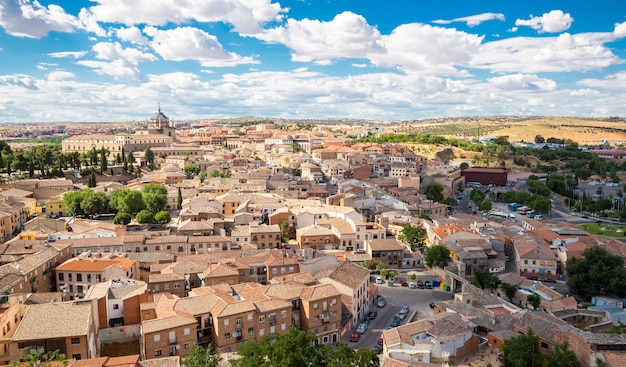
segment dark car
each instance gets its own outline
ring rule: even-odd
[[[431,309],[434,309],[435,307],[434,301],[433,303],[432,301],[429,305]]]
[[[393,328],[394,328],[400,325],[400,319],[395,317],[394,317],[392,321],[390,326]]]
[[[423,281],[422,280],[418,280],[417,285],[417,286],[419,289],[423,289],[424,287]]]
[[[407,280],[401,280],[401,286],[403,287],[407,287],[408,285],[409,284],[405,281]]]
[[[370,320],[374,320],[377,316],[377,311],[373,310],[375,311],[371,311],[368,315],[368,319]]]
[[[424,284],[425,288],[428,289],[432,289],[432,286],[430,281],[425,281]]]
[[[550,283],[557,283],[556,280],[555,280],[551,278],[541,278],[540,281]]]
[[[382,347],[379,345],[377,344],[372,346],[372,350],[377,354],[380,354],[382,351]]]

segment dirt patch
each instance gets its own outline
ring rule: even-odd
[[[502,366],[502,365],[498,357],[500,352],[499,350],[490,348],[489,346],[483,346],[478,352],[473,354],[473,355],[462,358],[455,361],[455,365],[465,365],[475,367],[498,367]]]
[[[115,357],[120,356],[140,354],[140,347],[139,340],[133,340],[135,341],[124,342],[122,343],[118,342],[114,342],[109,344],[105,344],[101,345],[101,351],[100,355],[102,356]]]

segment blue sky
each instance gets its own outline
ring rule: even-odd
[[[0,0],[0,122],[109,121],[143,120],[152,115],[159,104],[168,117],[177,120],[249,116],[287,118],[352,118],[390,120],[414,120],[445,117],[495,115],[626,116],[626,3],[617,0],[594,2],[580,0],[506,1],[328,0],[324,1],[218,0]]]

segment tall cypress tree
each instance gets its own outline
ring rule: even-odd
[[[182,188],[178,187],[177,198],[176,205],[179,210],[182,208],[182,203],[183,199],[181,189]]]
[[[101,155],[100,168],[101,174],[104,174],[106,171],[108,167],[107,157],[106,156],[106,152],[104,146],[102,146],[101,151]]]

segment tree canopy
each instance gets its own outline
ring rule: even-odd
[[[474,272],[474,278],[472,284],[477,286],[484,290],[484,289],[488,289],[495,290],[500,286],[501,282],[499,278],[491,273],[488,269],[483,269],[477,268]]]
[[[445,198],[443,192],[444,192],[444,188],[442,184],[438,183],[434,183],[426,188],[425,193],[426,199],[438,202],[442,202]]]
[[[214,349],[210,345],[206,348],[203,347],[197,344],[192,344],[190,354],[183,359],[182,366],[185,367],[217,367],[222,359],[219,350]]]
[[[274,339],[267,336],[259,341],[250,340],[241,345],[238,349],[239,358],[231,361],[231,367],[299,367],[303,366],[316,367],[378,367],[380,362],[378,357],[373,350],[366,348],[355,350],[340,342],[333,348],[327,345],[315,344],[316,336],[312,333],[303,331],[292,327],[288,334],[278,334]]]
[[[502,348],[503,353],[501,359],[504,367],[582,367],[581,363],[577,358],[575,352],[570,349],[568,343],[555,343],[548,354],[541,353],[539,349],[539,337],[535,335],[532,329],[528,329],[526,335],[522,334],[508,340],[503,343]]]
[[[450,258],[450,251],[447,247],[440,245],[437,245],[426,248],[425,253],[425,262],[427,266],[431,267],[434,265],[447,265],[447,263]]]
[[[575,257],[567,260],[566,267],[566,272],[568,276],[567,284],[571,293],[575,295],[579,296],[585,300],[590,300],[592,296],[605,295],[614,295],[622,297],[626,294],[626,271],[623,260],[621,257],[609,253],[605,248],[598,246],[591,246],[584,250],[582,254],[582,258]]]
[[[423,253],[426,246],[427,233],[421,224],[415,225],[407,224],[403,226],[403,230],[398,237],[398,239],[405,242],[409,244],[413,252],[414,251],[418,250]]]

